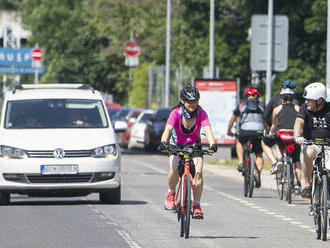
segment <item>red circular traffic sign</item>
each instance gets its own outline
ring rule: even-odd
[[[32,48],[31,55],[32,60],[37,61],[39,61],[43,59],[43,50],[40,48],[34,48],[33,50]]]
[[[125,47],[124,52],[125,56],[133,56],[131,57],[139,56],[140,54],[141,49],[140,48],[136,43],[135,41],[131,41],[129,42],[125,45]]]

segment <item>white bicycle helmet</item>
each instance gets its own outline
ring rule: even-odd
[[[293,97],[295,94],[293,90],[289,88],[283,88],[280,93],[280,95],[282,98],[287,97]]]
[[[323,98],[325,101],[327,98],[327,93],[325,85],[319,82],[314,82],[305,87],[303,95],[304,98],[307,99],[317,100],[321,98]]]

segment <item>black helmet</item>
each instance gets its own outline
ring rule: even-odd
[[[200,98],[200,94],[197,88],[189,85],[187,86],[186,86],[180,90],[180,99],[188,101],[192,101],[199,100]]]

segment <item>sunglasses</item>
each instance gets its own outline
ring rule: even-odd
[[[194,103],[198,103],[198,100],[186,100],[185,102],[190,104]]]

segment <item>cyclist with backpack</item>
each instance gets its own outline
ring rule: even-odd
[[[243,100],[234,110],[230,120],[228,124],[227,135],[234,136],[231,130],[237,118],[240,118],[240,126],[236,143],[236,149],[238,160],[238,171],[243,172],[245,168],[243,164],[244,154],[244,149],[243,144],[247,142],[252,136],[253,138],[252,144],[256,155],[256,160],[257,174],[255,180],[257,189],[261,186],[261,182],[260,177],[263,166],[263,157],[262,155],[263,151],[261,145],[261,137],[264,131],[264,119],[263,121],[264,104],[259,101],[260,93],[258,89],[253,87],[248,87],[244,90],[244,94],[247,100]]]
[[[197,104],[200,98],[200,94],[197,88],[190,86],[185,86],[180,92],[180,101],[172,110],[167,121],[164,131],[161,137],[161,142],[158,148],[159,151],[167,151],[172,146],[183,148],[188,145],[195,145],[201,147],[200,134],[201,128],[203,128],[206,134],[210,147],[210,152],[216,152],[217,148],[208,117],[206,112]],[[200,206],[200,201],[203,188],[203,176],[202,172],[203,166],[203,156],[199,156],[192,159],[195,165],[195,173],[193,183],[194,201],[193,218],[202,220],[204,215]],[[178,174],[179,158],[177,155],[170,154],[169,160],[170,166],[169,165],[168,182],[169,188],[166,196],[165,205],[165,209],[169,210],[173,209],[175,204],[174,199],[176,186],[179,181],[179,172]],[[168,146],[168,143],[171,136],[171,141]]]

